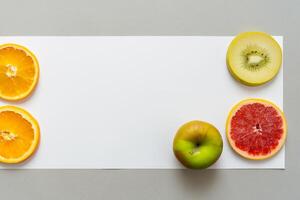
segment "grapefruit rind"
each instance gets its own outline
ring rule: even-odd
[[[238,81],[243,84],[249,86],[253,86],[251,87],[262,85],[272,80],[276,77],[280,70],[282,62],[282,50],[280,46],[274,38],[268,34],[263,32],[246,32],[238,34],[234,39],[233,39],[228,48],[226,56],[226,62],[228,70],[233,77]],[[259,80],[255,82],[252,82],[247,80],[240,77],[236,71],[234,66],[231,64],[230,59],[231,61],[230,57],[233,57],[232,53],[231,53],[233,48],[239,40],[246,37],[250,35],[255,35],[253,34],[263,35],[269,38],[272,42],[274,46],[280,50],[280,56],[278,57],[280,61],[280,65],[276,68],[276,71],[273,76],[264,80]]]
[[[264,99],[250,98],[252,99],[246,99],[241,101],[234,106],[231,110],[227,118],[226,125],[226,136],[229,143],[232,149],[241,156],[247,159],[254,160],[262,160],[270,158],[278,153],[284,145],[287,135],[287,126],[286,119],[283,112],[281,110],[277,105],[272,102],[269,101]],[[241,150],[237,147],[236,146],[233,140],[231,139],[230,134],[231,124],[231,120],[232,118],[235,114],[243,105],[249,104],[252,103],[261,103],[266,105],[271,106],[276,109],[279,114],[281,115],[283,123],[283,134],[281,139],[279,143],[275,149],[273,149],[271,153],[266,155],[251,155],[247,152]]]
[[[34,77],[33,78],[33,83],[32,83],[30,88],[25,92],[24,91],[21,95],[15,96],[8,96],[1,93],[1,90],[0,93],[0,98],[1,98],[8,101],[19,101],[24,99],[28,97],[34,90],[39,80],[39,63],[34,53],[27,48],[21,45],[12,43],[8,43],[0,45],[0,49],[8,47],[10,47],[24,51],[27,55],[31,57],[34,63],[35,68],[36,72]]]
[[[3,163],[10,164],[14,164],[22,162],[26,160],[32,155],[34,154],[34,153],[37,149],[39,145],[40,139],[40,129],[39,125],[37,121],[30,113],[23,109],[19,107],[7,105],[8,106],[0,106],[0,113],[6,111],[11,111],[21,115],[23,118],[31,124],[34,131],[34,139],[30,147],[21,157],[15,158],[8,158],[2,157],[0,154],[0,162]]]

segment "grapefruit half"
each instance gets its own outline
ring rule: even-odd
[[[233,107],[228,116],[226,124],[226,135],[230,145],[235,152],[245,158],[255,160],[260,160],[269,158],[276,154],[283,146],[287,135],[287,124],[283,112],[272,102],[262,99],[247,99],[240,102]]]

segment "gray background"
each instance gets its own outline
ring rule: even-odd
[[[205,1],[195,0],[89,0],[82,1],[68,0],[54,0],[50,1],[42,0],[35,0],[19,1],[13,0],[5,1],[1,0],[0,25],[0,35],[7,35],[234,35],[239,32],[253,30],[265,31],[275,35],[284,35],[284,109],[288,119],[289,133],[286,148],[286,170],[207,170],[203,171],[181,170],[0,170],[0,199],[6,199],[39,200],[44,199],[51,200],[70,199],[74,200],[81,199],[179,199],[274,199],[300,199],[299,181],[300,175],[299,149],[300,137],[297,127],[300,123],[298,115],[300,98],[299,92],[300,82],[298,74],[300,73],[299,45],[300,29],[300,1],[254,0],[250,1],[236,0],[210,0]]]

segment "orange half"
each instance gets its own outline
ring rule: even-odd
[[[38,123],[34,117],[29,113],[23,109],[13,106],[1,106],[0,109],[0,162],[5,163],[18,163],[23,161],[30,157],[35,151],[39,143],[40,135],[40,129]]]
[[[31,51],[24,47],[20,45],[14,44],[4,44],[0,46],[0,98],[13,101],[20,100],[25,98],[31,94],[35,87],[38,81],[39,75],[39,65],[37,60],[35,56]]]

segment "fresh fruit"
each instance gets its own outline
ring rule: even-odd
[[[16,44],[4,44],[0,46],[0,98],[7,100],[20,100],[25,98],[31,94],[35,87],[38,81],[39,75],[39,65],[37,60],[35,56],[31,51],[24,47]]]
[[[240,102],[233,107],[227,119],[226,128],[226,133],[229,143],[235,152],[248,159],[259,160],[268,158],[276,154],[284,144],[287,133],[287,127],[285,118],[283,112],[274,104],[266,100],[260,99],[247,99]]]
[[[1,106],[0,109],[0,162],[7,163],[18,163],[23,161],[33,154],[37,147],[39,143],[40,131],[38,123],[31,114],[24,110],[20,108],[13,106]]]
[[[221,136],[218,130],[212,125],[206,122],[198,121],[191,121],[181,126],[176,135],[173,142],[173,150],[176,157],[183,165],[189,168],[197,169],[201,169],[209,167],[217,161],[221,154],[223,149],[223,141]]]
[[[246,85],[252,86],[256,86],[261,85],[271,80],[276,76],[280,69],[282,62],[282,52],[281,48],[277,42],[269,35],[265,33],[261,32],[246,32],[240,34],[235,37],[229,46],[227,53],[227,65],[230,72],[234,78],[238,80],[242,83]]]

